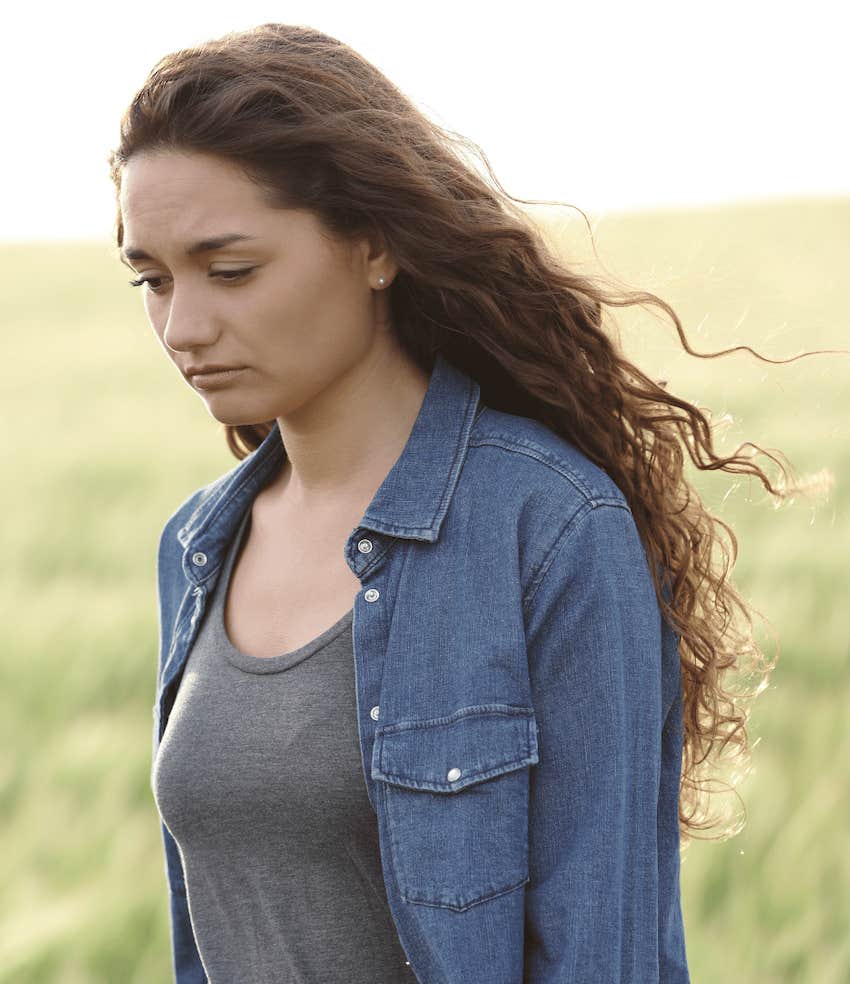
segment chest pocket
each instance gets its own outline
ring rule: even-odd
[[[446,717],[389,724],[376,728],[370,776],[377,781],[391,849],[391,858],[400,893],[407,902],[461,910],[511,890],[529,881],[528,822],[530,766],[538,762],[537,729],[533,708],[500,704],[467,706]]]

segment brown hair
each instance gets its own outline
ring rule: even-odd
[[[610,475],[626,497],[646,549],[661,610],[680,638],[684,739],[679,815],[683,843],[697,831],[716,825],[700,802],[709,781],[699,777],[704,761],[730,747],[739,778],[750,752],[743,701],[759,694],[776,662],[767,663],[753,638],[751,611],[727,578],[737,556],[737,540],[729,525],[709,513],[683,474],[685,450],[698,469],[755,475],[772,495],[781,499],[802,491],[778,458],[749,443],[727,458],[715,454],[710,421],[695,405],[675,396],[625,358],[603,323],[603,305],[655,304],[672,318],[685,351],[701,358],[726,354],[746,345],[706,355],[691,350],[675,311],[654,293],[606,291],[597,280],[571,272],[547,246],[538,228],[495,178],[485,154],[474,143],[431,122],[375,67],[341,41],[308,27],[267,23],[164,56],[153,68],[122,117],[119,146],[109,154],[111,177],[120,193],[121,167],[139,150],[168,149],[209,153],[236,164],[261,190],[271,207],[311,209],[331,233],[343,238],[379,230],[400,268],[389,293],[393,329],[413,361],[430,373],[436,350],[479,382],[483,403],[502,411],[534,418],[571,442]],[[239,460],[256,448],[274,424],[225,426],[228,446]],[[728,672],[756,671],[761,679],[753,691],[738,694],[726,689]],[[778,488],[743,450],[749,445],[780,465]],[[471,147],[483,158],[495,189],[464,160],[462,150]],[[122,246],[123,228],[119,204],[115,241]],[[732,559],[721,538],[720,527],[732,538]],[[661,583],[659,565],[673,576]]]

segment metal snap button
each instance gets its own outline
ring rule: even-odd
[[[364,592],[364,597],[367,602],[373,602],[377,600],[380,596],[379,591],[373,588],[371,588]]]
[[[455,767],[449,770],[447,774],[447,781],[453,782],[457,780],[461,775],[461,770]]]
[[[374,720],[378,720],[379,716],[379,705],[376,705],[370,709],[370,717]]]
[[[370,539],[365,538],[358,541],[358,550],[362,553],[369,553],[373,549],[373,545]]]
[[[192,556],[192,561],[195,565],[200,566],[206,565],[207,561],[207,556],[205,553],[198,551],[200,552],[195,552]]]

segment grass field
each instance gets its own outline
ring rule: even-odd
[[[221,428],[167,360],[146,321],[140,299],[107,243],[3,246],[2,398],[4,481],[0,487],[2,579],[2,849],[0,864],[0,982],[147,984],[171,980],[166,887],[158,818],[149,785],[151,720],[157,656],[155,553],[162,522],[189,493],[233,465]],[[786,452],[799,475],[835,479],[831,491],[775,508],[757,481],[718,473],[693,476],[705,502],[734,528],[741,544],[734,583],[769,620],[781,643],[778,666],[752,710],[753,772],[739,788],[748,812],[744,831],[727,842],[692,842],[683,862],[681,887],[693,984],[847,983],[850,979],[850,783],[850,620],[846,570],[850,541],[850,355],[818,355],[780,366],[760,361],[745,351],[707,361],[682,352],[671,321],[636,307],[615,312],[627,353],[679,395],[732,420],[718,446],[728,453],[744,440]],[[594,261],[583,222],[563,208],[550,232],[583,273],[612,273],[631,287],[651,290],[673,304],[695,349],[708,352],[743,343],[776,360],[817,348],[850,348],[845,296],[850,265],[850,199],[801,201],[601,217],[594,231],[604,270]],[[756,621],[758,639],[773,656],[773,637]]]

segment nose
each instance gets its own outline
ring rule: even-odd
[[[203,299],[197,293],[193,293],[184,288],[181,292],[175,285],[172,291],[171,302],[161,339],[168,349],[177,352],[186,352],[196,350],[207,350],[215,341],[219,331],[215,326],[215,320],[205,308]]]

